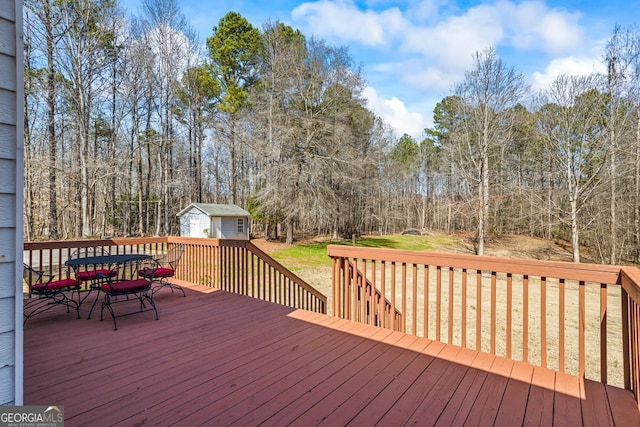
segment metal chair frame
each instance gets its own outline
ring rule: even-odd
[[[172,294],[175,290],[179,290],[183,293],[183,297],[187,297],[184,290],[181,286],[171,283],[168,279],[174,276],[175,272],[178,267],[184,252],[184,245],[177,245],[168,251],[162,256],[155,259],[155,261],[161,270],[160,272],[156,271],[153,272],[153,282],[159,284],[153,287],[152,294],[154,294],[164,287],[170,287]],[[144,269],[140,271],[140,277],[146,277],[148,273]],[[163,274],[162,270],[171,270],[170,273]]]
[[[117,330],[116,318],[126,316],[137,313],[154,310],[156,319],[159,320],[158,312],[152,296],[153,273],[150,278],[133,278],[132,271],[142,269],[138,267],[140,263],[138,261],[135,269],[126,263],[120,265],[121,272],[116,279],[110,279],[100,285],[100,290],[104,295],[104,300],[101,305],[100,321],[102,321],[105,307],[112,317],[114,325],[114,330]],[[114,304],[129,301],[130,297],[134,297],[140,302],[140,307],[138,311],[129,312],[121,314],[116,314],[112,306]],[[151,265],[144,268],[145,270],[154,271],[156,265]],[[150,307],[145,306],[145,301],[149,303]],[[118,297],[126,297],[123,299],[118,300]],[[126,277],[127,272],[131,275]]]
[[[73,279],[63,279],[54,281],[55,276],[33,268],[27,264],[23,264],[23,279],[28,285],[31,296],[36,294],[37,298],[33,298],[24,305],[24,325],[32,317],[59,305],[63,305],[67,307],[67,313],[69,313],[71,306],[77,311],[77,319],[80,319],[80,298],[79,294],[80,288],[80,281]],[[73,299],[73,292],[78,292],[78,301]],[[71,298],[66,294],[71,290]],[[31,312],[27,313],[30,308],[34,308]]]

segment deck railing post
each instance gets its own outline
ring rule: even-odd
[[[629,313],[629,295],[623,287],[621,294],[622,324],[622,336],[623,358],[624,382],[624,388],[630,390],[631,388],[630,352],[630,345],[631,335]]]

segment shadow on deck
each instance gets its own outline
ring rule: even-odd
[[[24,404],[64,405],[66,425],[259,425],[394,425],[553,425],[640,425],[640,414],[631,392],[589,381],[581,388],[579,378],[499,357],[310,312],[303,311],[221,291],[203,291],[192,288],[184,298],[165,289],[156,295],[160,321],[148,312],[117,319],[119,330],[114,332],[110,317],[101,323],[98,316],[85,320],[90,304],[83,305],[81,321],[58,307],[28,321],[24,331]]]

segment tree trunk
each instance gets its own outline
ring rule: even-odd
[[[286,243],[290,245],[293,244],[294,238],[293,239],[294,231],[293,229],[294,227],[292,218],[288,218],[286,221]]]
[[[54,41],[52,17],[52,5],[49,0],[44,3],[46,41],[47,59],[47,128],[49,147],[49,238],[53,240],[58,239],[58,228],[57,224],[58,220],[57,203],[57,178],[56,174],[57,152],[57,142],[55,132],[55,107],[56,103],[54,57]]]
[[[571,210],[571,232],[572,248],[573,262],[578,263],[580,262],[580,250],[579,241],[578,218],[578,213],[577,202],[574,197],[570,202]]]
[[[634,205],[633,209],[634,215],[633,221],[634,225],[634,237],[635,257],[634,262],[638,263],[640,260],[640,111],[637,112],[636,123],[635,148],[635,161],[634,190]]]

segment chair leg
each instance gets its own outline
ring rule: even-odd
[[[79,304],[73,298],[73,290],[71,299],[63,292],[59,292],[47,294],[34,299],[26,303],[23,309],[24,314],[23,327],[31,317],[44,312],[58,305],[64,305],[67,309],[67,313],[70,313],[70,305],[74,305],[74,307],[77,312],[77,319],[80,319],[79,308]],[[32,311],[27,314],[26,312],[30,307],[35,307]]]
[[[106,306],[113,320],[114,326],[114,330],[117,330],[116,317],[110,302],[110,296],[107,294],[105,294],[105,299],[102,303],[101,308],[101,312],[100,321],[104,320],[103,319],[103,311]]]
[[[157,309],[155,304],[151,296],[148,295],[148,293],[145,293],[144,296],[145,299],[149,301],[150,305],[152,306],[154,311],[156,315],[156,320],[159,320]]]
[[[159,285],[154,287],[153,288],[151,292],[154,294],[162,288],[166,286],[166,287],[170,288],[172,293],[174,292],[174,289],[179,290],[183,293],[183,297],[186,297],[186,294],[184,290],[181,286],[173,284],[168,281],[164,279],[157,281]]]
[[[128,301],[129,295],[132,295],[139,300],[140,305],[139,312],[151,311],[151,308],[155,311],[156,320],[160,320],[159,319],[157,308],[149,291],[145,291],[126,295]],[[100,320],[103,321],[103,311],[106,307],[112,317],[114,325],[114,330],[118,330],[116,320],[117,316],[114,311],[111,302],[111,297],[109,294],[105,294],[105,299],[101,305],[101,313]],[[120,316],[125,316],[136,313],[135,312],[129,313],[120,314]],[[149,309],[145,304],[146,299],[151,306]],[[113,295],[117,299],[118,295]]]
[[[89,314],[87,318],[88,320],[90,319],[94,308],[100,295],[100,289],[96,289],[97,293],[91,308]],[[88,298],[88,295],[87,296]]]

